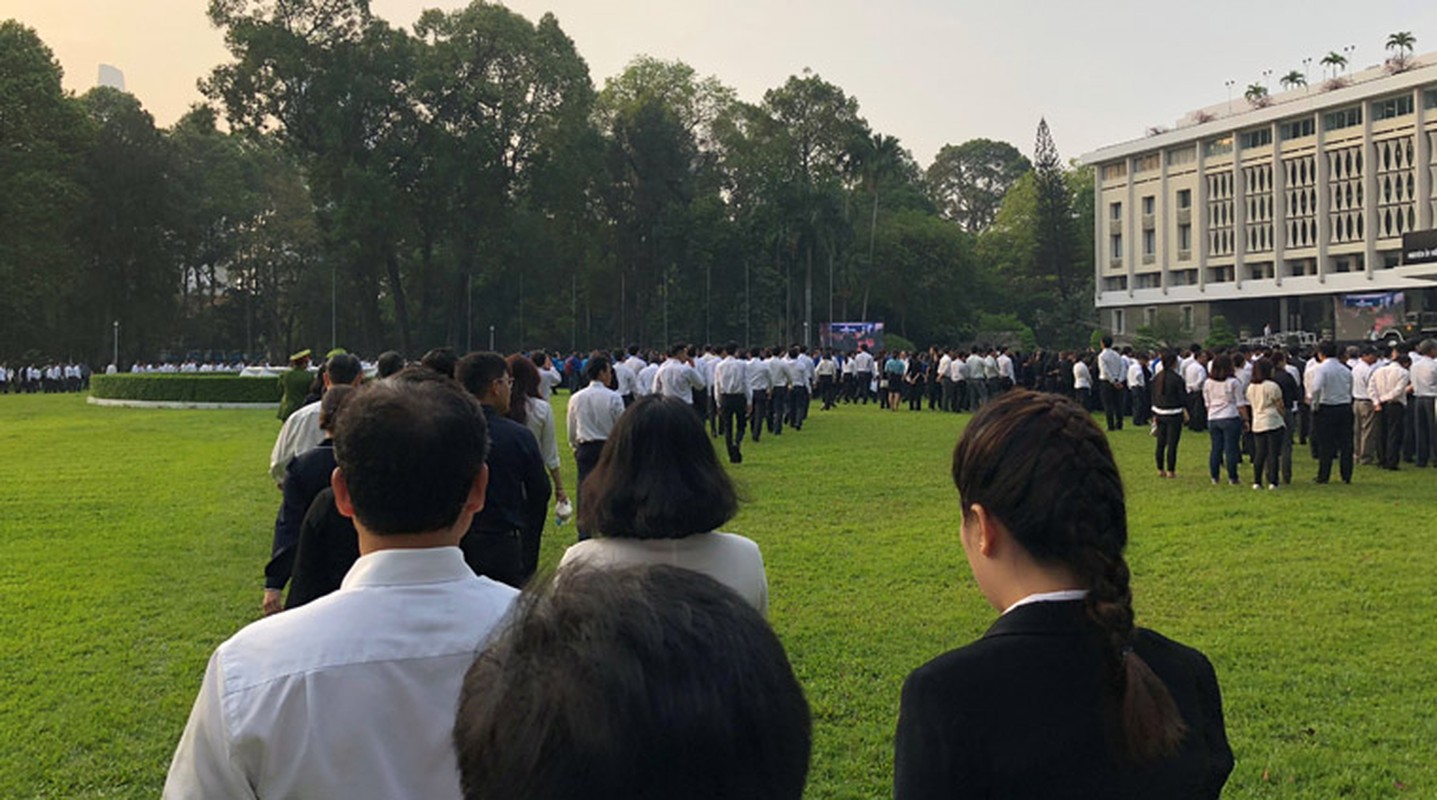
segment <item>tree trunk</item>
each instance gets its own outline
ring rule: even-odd
[[[410,328],[406,300],[400,273],[398,257],[392,246],[387,249],[386,257],[387,277],[393,297],[399,342],[401,352],[409,352],[410,348],[409,335]]]

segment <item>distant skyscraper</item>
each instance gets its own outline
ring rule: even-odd
[[[114,88],[122,91],[126,90],[124,75],[122,71],[113,66],[105,64],[100,64],[98,71],[98,85]]]

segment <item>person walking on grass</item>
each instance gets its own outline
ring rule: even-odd
[[[1160,362],[1162,368],[1152,379],[1152,409],[1154,415],[1156,443],[1155,457],[1159,478],[1176,479],[1177,453],[1185,416],[1185,384],[1178,368],[1176,354],[1171,351],[1167,351],[1162,354]]]
[[[1202,396],[1211,443],[1209,459],[1209,471],[1212,484],[1218,486],[1221,467],[1226,463],[1228,483],[1238,485],[1239,440],[1245,425],[1240,415],[1237,397],[1238,393],[1238,382],[1234,375],[1232,358],[1225,355],[1217,355],[1211,361],[1207,377],[1202,385]]]
[[[1251,417],[1251,428],[1254,436],[1253,489],[1260,489],[1264,484],[1268,490],[1276,490],[1278,486],[1280,457],[1282,449],[1281,439],[1286,433],[1284,411],[1284,397],[1281,385],[1273,379],[1274,366],[1268,358],[1261,358],[1253,365],[1252,379],[1246,391]]]

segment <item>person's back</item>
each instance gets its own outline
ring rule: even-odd
[[[356,394],[336,430],[335,499],[340,512],[355,519],[361,555],[337,592],[247,626],[215,651],[173,760],[164,791],[165,798],[453,798],[459,795],[455,756],[448,734],[464,670],[512,605],[516,591],[471,573],[457,545],[473,514],[484,505],[487,437],[482,410],[451,381],[426,372],[417,384],[402,383],[402,375]]]
[[[937,658],[915,671],[905,683],[903,707],[916,711],[900,722],[895,747],[907,753],[895,770],[895,796],[900,799],[952,797],[952,787],[962,785],[964,797],[1097,799],[1102,798],[1216,798],[1231,768],[1232,757],[1225,738],[1208,736],[1224,725],[1214,670],[1200,652],[1145,629],[1135,630],[1132,647],[1172,691],[1173,700],[1191,732],[1178,754],[1144,769],[1135,769],[1112,747],[1113,725],[1102,632],[1086,619],[1081,601],[1032,603],[1005,613],[979,641]]]

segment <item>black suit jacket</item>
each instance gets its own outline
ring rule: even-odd
[[[938,657],[911,674],[904,685],[895,747],[895,799],[900,800],[927,798],[1164,798],[1217,798],[1234,764],[1225,734],[1219,689],[1213,667],[1202,653],[1147,630],[1136,631],[1133,648],[1167,685],[1189,730],[1177,755],[1141,769],[1125,763],[1119,755],[1115,697],[1107,685],[1102,635],[1084,612],[1082,601],[1031,603],[1002,616],[979,641]]]
[[[276,518],[272,546],[272,557],[265,567],[266,589],[283,589],[291,577],[302,522],[316,496],[330,486],[331,476],[336,466],[332,440],[327,437],[321,444],[297,456],[288,464],[283,485],[283,501]]]
[[[359,557],[356,530],[351,519],[340,514],[335,503],[333,488],[327,487],[318,493],[304,517],[296,546],[291,585],[285,603],[285,609],[296,608],[340,588],[343,578]]]

